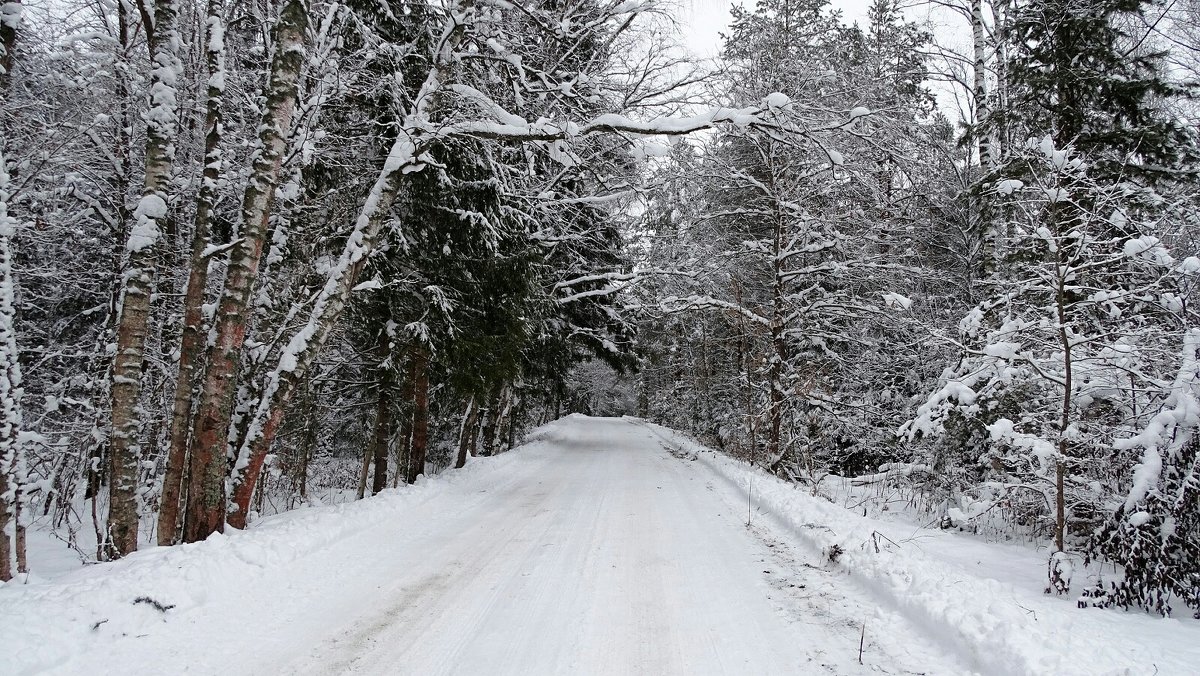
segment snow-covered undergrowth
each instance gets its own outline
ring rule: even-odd
[[[865,517],[747,464],[707,448],[670,429],[645,422],[667,446],[694,457],[748,498],[757,510],[788,531],[826,565],[839,569],[880,602],[902,613],[982,673],[1008,675],[1195,674],[1200,658],[1200,622],[1189,619],[1163,619],[1143,612],[1076,608],[1075,599],[1043,594],[1046,554],[1018,546],[983,542],[963,534]]]
[[[55,526],[55,513],[35,517],[29,526],[27,547],[31,579],[44,581],[56,579],[97,562],[97,544],[96,523],[91,520],[91,504],[80,495],[72,509],[73,517],[63,520]],[[260,505],[256,504],[250,519],[252,523],[289,511],[351,502],[356,499],[361,460],[353,457],[327,456],[311,459],[307,471],[307,500],[302,500],[295,489],[293,477],[269,469],[262,478],[266,491]],[[157,513],[148,509],[142,516],[139,530],[140,550],[154,547],[157,540]],[[99,514],[108,507],[102,500]]]
[[[170,547],[149,547],[116,562],[88,566],[53,580],[37,577],[0,584],[0,632],[6,648],[0,652],[0,674],[33,674],[57,668],[72,673],[83,669],[94,650],[127,651],[139,660],[134,664],[109,664],[87,672],[154,673],[159,668],[177,672],[183,655],[141,656],[136,640],[158,633],[173,633],[184,639],[193,633],[198,647],[215,635],[212,624],[227,622],[258,634],[244,646],[211,646],[205,666],[246,669],[241,649],[270,652],[287,648],[265,625],[269,623],[282,633],[318,635],[333,619],[336,609],[321,616],[320,604],[328,602],[312,595],[336,586],[340,596],[353,599],[357,589],[367,596],[379,580],[347,578],[355,562],[369,558],[379,532],[385,532],[395,547],[410,533],[437,526],[433,518],[422,524],[404,520],[426,503],[459,502],[531,470],[546,447],[570,433],[552,424],[534,431],[521,449],[490,458],[474,458],[465,469],[448,472],[356,502],[308,507],[261,519],[246,530],[215,534],[204,542]]]

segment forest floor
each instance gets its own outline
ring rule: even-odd
[[[90,567],[52,579],[0,586],[0,674],[42,673],[525,674],[885,674],[1186,673],[1195,663],[1200,623],[1093,609],[1079,610],[1065,599],[1049,599],[962,562],[970,560],[1022,561],[1001,545],[911,546],[879,531],[890,529],[697,446],[667,430],[635,420],[571,417],[541,428],[519,449],[365,501],[295,511],[264,519],[250,529],[187,546],[147,549],[116,563]],[[824,538],[835,538],[843,553],[830,562]]]

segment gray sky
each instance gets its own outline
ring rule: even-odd
[[[716,56],[720,49],[719,33],[724,31],[729,21],[729,8],[735,4],[740,4],[752,8],[755,0],[745,0],[738,2],[731,0],[681,0],[682,7],[680,21],[685,27],[684,33],[685,43],[696,55],[704,57]],[[831,0],[831,6],[842,11],[846,23],[852,23],[857,20],[863,23],[870,0]]]
[[[682,27],[682,42],[696,55],[702,57],[714,57],[718,55],[721,47],[719,34],[726,30],[730,19],[729,10],[732,5],[739,4],[752,8],[756,0],[674,0],[679,6],[677,17]],[[932,30],[941,42],[951,44],[967,40],[965,44],[969,48],[969,33],[967,27],[957,15],[952,12],[932,6],[918,6],[905,11],[910,20],[931,22]],[[851,24],[855,22],[865,25],[867,12],[871,0],[830,0],[830,6],[842,12],[844,23]],[[961,117],[949,84],[931,82],[926,84],[933,92],[940,108],[952,121]]]

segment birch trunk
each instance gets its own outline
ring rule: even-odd
[[[201,368],[206,339],[202,308],[208,277],[208,258],[202,254],[209,242],[211,218],[217,195],[217,186],[222,168],[221,142],[222,122],[221,106],[224,83],[224,47],[221,0],[209,0],[206,22],[206,64],[209,76],[206,88],[205,141],[204,167],[196,204],[189,273],[184,299],[184,322],[180,348],[178,378],[174,395],[169,435],[169,445],[158,522],[158,545],[171,545],[177,541],[183,476],[187,461],[194,386]]]
[[[975,105],[975,123],[977,127],[986,124],[990,114],[986,78],[986,30],[984,21],[982,0],[971,0],[971,15],[973,50],[973,98]],[[986,131],[977,135],[978,148],[980,165],[986,175],[991,169],[990,133]]]
[[[984,19],[983,0],[971,0],[971,19],[973,50],[973,80],[972,95],[975,105],[975,125],[980,169],[983,177],[989,176],[994,168],[994,155],[991,141],[993,131],[989,125],[990,103],[987,85],[987,29]],[[972,212],[977,221],[976,230],[982,237],[982,271],[986,277],[997,272],[1002,251],[1001,234],[987,198],[975,196],[976,205]]]
[[[25,468],[24,452],[19,442],[21,415],[20,367],[15,334],[16,311],[14,301],[15,281],[12,268],[11,239],[15,233],[16,220],[8,215],[9,183],[5,152],[6,130],[0,127],[0,351],[0,434],[0,581],[8,581],[15,572],[27,572],[25,560],[25,529],[21,507]],[[20,0],[12,0],[7,3],[0,2],[0,106],[4,100],[15,61],[17,30],[20,20]]]
[[[23,493],[26,480],[26,463],[20,439],[21,427],[21,375],[15,329],[16,310],[14,300],[15,284],[10,243],[15,233],[16,220],[8,215],[9,181],[3,148],[0,144],[0,581],[11,580],[14,574],[28,572],[25,560],[25,529],[22,512]]]
[[[208,363],[194,420],[189,462],[189,479],[184,536],[184,542],[196,542],[224,529],[226,514],[226,448],[239,373],[239,361],[251,313],[249,302],[265,244],[269,216],[279,178],[286,140],[295,108],[297,82],[304,59],[303,48],[308,19],[307,4],[302,0],[287,0],[272,31],[275,50],[270,69],[265,108],[251,173],[244,193],[241,214],[240,243],[232,248],[227,276],[215,319],[216,338],[208,356]],[[244,491],[245,499],[237,525],[243,526],[257,474]]]
[[[161,230],[167,218],[168,192],[175,152],[177,104],[175,94],[181,66],[177,52],[179,43],[176,30],[177,6],[173,0],[157,0],[153,6],[153,24],[146,26],[152,65],[147,120],[144,187],[126,244],[129,257],[122,290],[117,322],[117,347],[113,362],[110,392],[111,410],[110,443],[110,507],[107,521],[108,545],[105,555],[109,558],[119,558],[137,549],[140,505],[138,486],[141,458],[140,437],[142,424],[139,403],[144,354]],[[144,17],[149,11],[144,2],[139,1],[138,5]]]

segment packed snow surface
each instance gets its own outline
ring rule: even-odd
[[[1036,674],[1182,674],[1195,663],[1198,623],[1071,607],[1065,600],[1044,599],[989,575],[1008,576],[1002,547],[941,537],[936,546],[920,546],[873,522],[640,420],[569,417],[540,429],[519,449],[361,502],[293,511],[199,544],[155,549],[51,579],[0,587],[0,674],[56,673],[511,674]],[[988,558],[987,570],[971,571],[974,558]],[[845,550],[829,562],[830,542]]]

